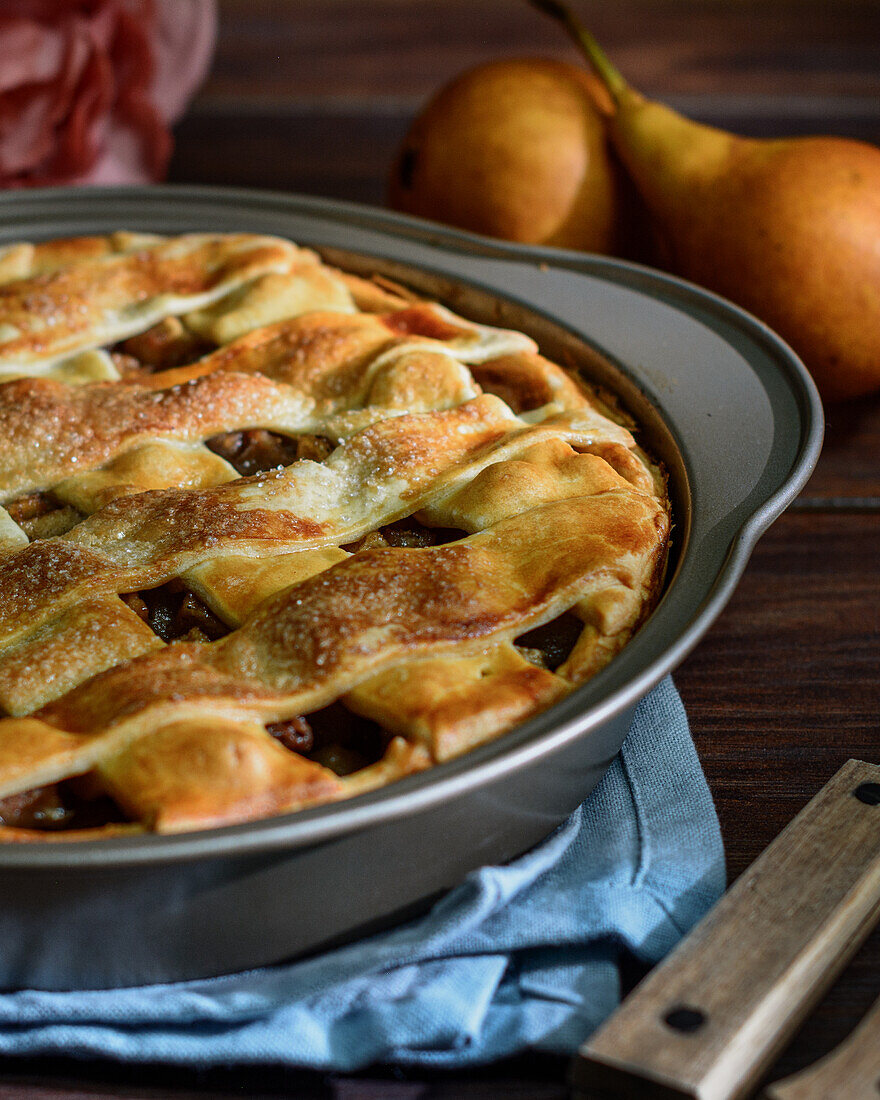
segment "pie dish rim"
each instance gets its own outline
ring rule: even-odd
[[[20,228],[29,217],[39,222],[41,239],[122,227],[116,207],[163,205],[188,208],[201,229],[206,206],[242,208],[253,204],[283,221],[285,215],[319,224],[327,221],[384,238],[393,263],[398,264],[401,241],[437,259],[432,249],[459,255],[461,266],[479,259],[584,275],[612,282],[616,279],[636,294],[661,293],[736,330],[771,357],[799,407],[800,423],[786,426],[800,435],[795,461],[771,493],[734,523],[729,551],[718,565],[706,599],[658,656],[644,660],[646,627],[656,620],[679,578],[673,575],[649,621],[605,671],[554,706],[495,741],[420,774],[345,801],[241,824],[176,835],[146,835],[80,842],[0,846],[0,868],[102,866],[171,862],[216,855],[300,848],[438,804],[518,768],[529,766],[573,739],[584,736],[637,701],[690,651],[729,599],[758,537],[795,497],[813,469],[821,446],[822,412],[816,389],[800,361],[768,328],[738,308],[695,286],[647,268],[608,258],[506,244],[403,216],[349,203],[234,189],[170,185],[147,188],[63,189],[0,196],[0,211],[13,214],[0,225],[0,242],[36,237]],[[632,394],[647,378],[638,366],[617,364]],[[680,479],[688,476],[686,454],[675,486],[689,513],[695,497]],[[621,683],[604,690],[623,660],[640,669]],[[304,245],[321,246],[279,225],[277,233]],[[514,301],[501,285],[482,287],[503,301]],[[448,274],[465,287],[482,288],[471,276]],[[147,220],[124,228],[155,228],[156,216],[152,211]],[[56,210],[56,219],[40,217],[47,206]],[[666,424],[675,438],[676,424]],[[536,316],[548,313],[533,306]],[[369,250],[351,249],[367,257]]]

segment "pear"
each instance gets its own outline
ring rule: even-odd
[[[780,334],[804,360],[826,401],[855,397],[880,388],[880,149],[870,144],[830,136],[777,139],[744,138],[694,122],[633,90],[567,8],[552,0],[530,0],[537,7],[564,23],[602,80],[615,106],[607,122],[612,140],[647,209],[661,265],[728,298],[757,315]]]
[[[538,57],[487,62],[458,76],[431,100],[410,128],[391,171],[388,200],[392,208],[488,235],[529,244],[546,244],[588,251],[611,252],[618,246],[618,189],[603,120],[595,99],[605,95],[601,82],[578,66]]]

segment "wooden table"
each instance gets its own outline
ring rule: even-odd
[[[732,601],[676,677],[721,820],[731,879],[741,872],[848,757],[880,758],[880,397],[828,408],[826,445],[819,467],[803,495],[762,539]],[[554,28],[515,0],[314,0],[221,0],[221,31],[213,74],[179,128],[170,177],[176,181],[261,186],[381,204],[387,168],[412,116],[429,93],[464,67],[490,58],[533,53],[576,59]],[[828,132],[880,142],[880,9],[873,3],[654,0],[620,0],[580,7],[623,71],[644,90],[703,120],[755,135]],[[474,1073],[445,1075],[375,1070],[351,1077],[272,1070],[189,1072],[159,1068],[138,1072],[100,1064],[6,1061],[0,1068],[0,1099],[249,1095],[357,1098],[498,1097],[540,1100],[565,1096],[565,1061],[547,1058],[522,1058]],[[845,1036],[880,991],[880,933],[875,933],[783,1056],[771,1076],[780,1076],[812,1061]]]

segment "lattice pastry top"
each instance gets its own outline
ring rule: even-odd
[[[520,333],[475,324],[393,286],[339,272],[286,240],[252,235],[188,235],[172,238],[120,232],[109,236],[0,248],[0,651],[0,840],[77,839],[143,831],[173,832],[239,822],[351,796],[462,753],[545,708],[596,672],[620,649],[650,609],[660,583],[669,522],[662,474],[636,445],[628,426]]]

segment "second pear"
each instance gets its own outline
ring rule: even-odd
[[[840,138],[746,139],[695,123],[630,91],[621,97],[610,125],[613,140],[649,211],[659,264],[740,304],[774,328],[804,359],[826,400],[856,396],[880,388],[880,149]]]

